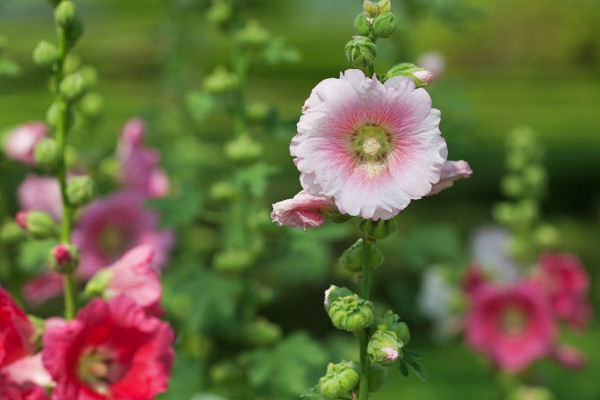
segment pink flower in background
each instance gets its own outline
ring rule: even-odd
[[[444,72],[446,63],[444,55],[442,53],[435,51],[430,51],[432,52],[427,52],[420,55],[415,63],[416,65],[425,69],[429,71],[433,76],[433,80],[437,80]]]
[[[34,174],[28,174],[26,178],[20,185],[17,191],[18,200],[23,210],[37,210],[44,211],[48,213],[58,221],[62,215],[62,202],[59,183],[56,178],[38,176]]]
[[[26,356],[33,351],[33,344],[31,340],[34,333],[34,328],[26,315],[17,305],[12,298],[10,294],[0,287],[0,370],[15,361]]]
[[[132,300],[125,296],[120,296],[108,301],[96,298],[78,312],[76,319],[69,321],[58,318],[49,318],[43,337],[42,357],[44,365],[56,382],[56,386],[53,392],[53,399],[88,400],[97,400],[154,399],[157,394],[166,391],[174,357],[173,344],[175,334],[167,323],[147,314]]]
[[[456,180],[463,178],[468,178],[473,173],[469,166],[467,162],[462,160],[460,161],[447,161],[444,163],[439,181],[433,185],[431,190],[428,195],[433,195],[439,193],[439,192],[452,186]]]
[[[556,331],[550,308],[545,295],[538,285],[526,281],[522,281],[512,286],[504,287],[498,287],[487,283],[476,290],[471,298],[471,303],[465,319],[465,331],[467,344],[474,349],[483,353],[502,369],[509,372],[518,372],[526,368],[533,362],[545,356],[549,355],[553,347]]]
[[[104,270],[100,271],[101,274],[108,274],[108,283],[104,292],[105,298],[113,298],[123,294],[129,297],[151,314],[156,315],[162,315],[162,310],[160,303],[162,292],[162,287],[156,271],[150,267],[154,256],[154,249],[148,245],[141,245],[130,250],[112,265]]]
[[[585,358],[581,352],[575,348],[569,345],[562,344],[557,346],[553,349],[552,356],[559,364],[568,369],[574,370],[578,370],[584,368],[587,364]]]
[[[584,328],[588,323],[591,317],[592,312],[591,307],[588,301],[589,279],[585,268],[577,256],[571,253],[546,253],[541,256],[539,262],[539,268],[536,277],[550,298],[550,303],[555,316],[566,321],[573,327],[579,329]]]
[[[160,159],[160,153],[155,149],[145,147],[144,143],[144,139],[146,128],[144,121],[139,118],[131,118],[124,126],[119,142],[117,150],[117,157],[121,164],[121,179],[124,185],[129,189],[138,193],[152,197],[161,197],[167,195],[170,189],[168,177],[164,171],[158,167]]]
[[[156,226],[158,222],[158,215],[150,210],[145,209],[143,204],[145,200],[143,196],[131,193],[117,193],[94,202],[85,209],[73,232],[73,243],[79,247],[80,255],[80,265],[78,272],[82,278],[88,279],[95,274],[98,270],[111,264],[117,260],[127,251],[141,244],[148,244],[156,251],[151,265],[158,272],[165,264],[174,240],[174,234],[170,231],[158,231]]]
[[[34,306],[38,306],[50,299],[58,296],[63,293],[64,279],[62,275],[57,272],[49,271],[36,276],[27,282],[25,284],[22,289],[22,295],[27,304]]]
[[[295,228],[301,228],[305,231],[309,228],[321,226],[326,220],[324,213],[329,211],[333,212],[337,212],[335,205],[331,199],[310,195],[306,190],[302,190],[291,199],[286,200],[273,204],[272,221],[277,223],[280,227],[286,225]]]
[[[303,109],[303,115],[298,124],[298,134],[292,139],[290,150],[301,173],[300,180],[303,187],[310,195],[332,198],[341,213],[375,220],[392,218],[408,205],[412,199],[418,199],[430,193],[434,184],[438,182],[447,156],[446,144],[439,129],[440,111],[431,108],[431,99],[425,89],[416,89],[412,79],[404,77],[393,77],[383,84],[376,79],[367,78],[360,70],[348,70],[337,79],[327,79],[319,83],[313,90]]]
[[[47,130],[46,125],[42,122],[29,122],[14,128],[7,137],[4,143],[4,148],[8,157],[14,160],[30,165],[36,165],[34,154],[35,147],[39,141],[47,135]]]

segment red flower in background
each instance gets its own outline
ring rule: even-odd
[[[0,369],[17,360],[29,354],[33,349],[33,345],[31,339],[34,333],[34,328],[24,312],[19,308],[10,295],[4,289],[0,288]]]
[[[550,298],[550,303],[555,317],[567,321],[572,328],[582,329],[587,325],[591,317],[592,311],[588,301],[589,279],[585,268],[577,256],[571,253],[545,253],[539,258],[539,270],[536,277]]]
[[[108,301],[96,298],[79,312],[76,319],[68,321],[58,318],[49,319],[43,338],[44,348],[42,354],[44,365],[56,382],[52,399],[89,400],[100,400],[104,399],[119,400],[152,400],[157,394],[166,391],[174,356],[172,345],[175,334],[167,323],[146,314],[142,308],[127,296],[120,296]]]

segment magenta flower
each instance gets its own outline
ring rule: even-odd
[[[392,218],[408,205],[412,199],[418,199],[430,193],[433,185],[438,182],[447,156],[446,144],[439,129],[440,111],[431,108],[431,99],[425,89],[416,89],[412,79],[404,77],[393,77],[383,84],[376,79],[366,78],[360,70],[348,70],[337,79],[327,79],[319,83],[313,90],[303,109],[303,115],[298,124],[298,134],[292,139],[290,150],[301,173],[300,180],[303,187],[310,195],[332,198],[341,213],[375,220]]]
[[[474,349],[481,352],[502,369],[509,372],[518,372],[526,368],[533,362],[545,356],[549,355],[553,348],[556,331],[550,308],[545,295],[538,285],[524,280],[515,285],[507,287],[499,287],[488,284],[484,284],[472,293],[470,307],[465,318],[465,332],[467,344]]]
[[[104,292],[105,297],[110,299],[123,294],[131,298],[148,312],[154,315],[159,315],[163,313],[160,304],[162,293],[162,287],[158,276],[155,270],[150,267],[154,256],[154,250],[151,246],[145,245],[141,245],[131,249],[112,265],[105,270],[101,271],[102,274],[109,274],[108,284]]]
[[[146,128],[144,121],[139,118],[131,118],[124,126],[118,146],[117,151],[117,157],[121,164],[121,180],[125,187],[137,193],[153,197],[161,197],[167,195],[170,189],[169,181],[165,172],[158,167],[160,159],[160,153],[155,149],[145,147],[144,143],[144,139]]]
[[[93,300],[77,314],[76,319],[68,321],[60,318],[49,318],[43,337],[43,345],[42,358],[44,365],[56,383],[53,393],[53,399],[88,400],[122,400],[129,399],[152,400],[159,393],[166,391],[174,356],[173,346],[174,332],[167,323],[147,314],[132,300],[125,296],[120,296],[108,301],[97,298]]]
[[[20,185],[17,191],[18,198],[22,210],[35,210],[44,211],[48,213],[58,221],[62,215],[62,202],[59,183],[56,178],[38,176],[34,174],[28,174],[26,178]]]
[[[144,197],[131,193],[118,193],[98,200],[85,209],[73,232],[73,243],[79,247],[80,255],[80,266],[78,270],[82,278],[88,279],[95,274],[98,270],[111,264],[117,260],[127,251],[141,244],[149,244],[155,251],[152,267],[157,271],[165,265],[175,237],[171,231],[157,231],[158,215],[143,207]]]
[[[63,293],[64,283],[64,277],[58,272],[49,271],[36,276],[24,284],[21,292],[24,299],[29,305],[38,306],[50,299],[58,296]]]
[[[439,181],[433,185],[431,190],[428,195],[433,195],[439,193],[439,192],[452,186],[456,180],[463,178],[467,178],[473,173],[466,161],[460,160],[462,161],[448,161],[444,163]]]
[[[588,300],[589,278],[585,268],[577,256],[571,253],[546,253],[541,256],[539,262],[539,270],[536,277],[548,294],[554,315],[558,318],[567,321],[571,327],[578,329],[584,328],[588,323],[591,317],[592,311]]]
[[[302,190],[292,198],[273,204],[272,221],[277,223],[280,227],[286,225],[295,228],[301,228],[305,231],[309,228],[320,226],[326,222],[325,213],[330,212],[338,212],[332,199],[310,195],[306,190]]]
[[[29,165],[36,165],[34,154],[35,147],[39,141],[47,135],[47,130],[46,125],[42,122],[28,122],[13,129],[4,142],[4,148],[7,156],[12,159]]]

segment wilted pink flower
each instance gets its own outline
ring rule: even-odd
[[[146,314],[142,308],[127,296],[120,296],[108,301],[96,298],[78,312],[76,319],[68,321],[60,318],[48,319],[43,338],[42,358],[44,365],[56,383],[53,393],[53,399],[86,400],[117,400],[134,399],[147,400],[154,399],[157,394],[166,391],[174,356],[173,348],[174,332],[167,323]]]
[[[59,181],[55,178],[38,176],[34,174],[28,174],[26,178],[20,185],[17,191],[19,202],[23,210],[38,210],[47,212],[56,220],[60,219],[62,215],[62,202]]]
[[[445,58],[442,53],[436,51],[432,51],[421,54],[418,58],[415,64],[418,66],[430,71],[434,79],[438,79],[444,72],[446,63]]]
[[[121,179],[124,185],[129,189],[137,193],[153,197],[161,197],[167,195],[170,188],[168,177],[164,171],[158,167],[160,159],[160,153],[155,149],[149,148],[144,145],[144,139],[146,128],[144,121],[139,118],[131,118],[124,126],[118,146],[117,151],[117,157],[121,163]]]
[[[444,163],[439,181],[433,185],[429,195],[437,194],[439,192],[452,186],[455,181],[462,178],[467,178],[473,173],[469,166],[467,162],[462,160],[460,161],[447,161]]]
[[[433,185],[438,182],[447,156],[446,144],[439,129],[440,111],[431,108],[431,99],[425,89],[416,89],[412,79],[404,77],[392,77],[383,84],[376,79],[367,78],[360,70],[348,70],[337,79],[327,79],[319,83],[313,90],[303,109],[303,115],[298,124],[298,134],[292,139],[290,150],[301,173],[300,182],[310,195],[332,198],[341,213],[375,220],[392,218],[408,205],[412,199],[418,199],[430,193]]]
[[[64,279],[60,273],[51,271],[39,275],[28,281],[22,288],[22,296],[29,305],[38,306],[50,299],[58,296],[63,293]]]
[[[105,270],[100,271],[101,274],[108,274],[108,283],[104,292],[105,298],[112,298],[117,296],[123,294],[131,298],[139,305],[152,314],[156,315],[160,315],[162,311],[160,304],[162,293],[162,289],[157,272],[150,267],[154,256],[154,249],[148,245],[141,245],[130,250],[112,265]]]
[[[538,285],[526,281],[522,281],[513,286],[505,287],[497,287],[490,284],[486,284],[476,290],[471,298],[471,304],[466,316],[465,325],[465,331],[467,344],[474,349],[483,353],[502,369],[511,372],[519,372],[535,361],[550,354],[553,346],[556,331],[553,318],[545,295]]]
[[[158,214],[144,208],[144,197],[131,193],[119,193],[95,201],[85,209],[73,232],[73,243],[79,247],[80,255],[80,267],[78,271],[83,279],[88,279],[101,268],[108,266],[117,260],[127,251],[141,244],[147,244],[153,247],[155,251],[152,267],[158,271],[166,263],[174,238],[172,231],[158,231],[156,227],[158,220]]]
[[[589,279],[585,268],[577,256],[571,253],[546,253],[541,256],[539,262],[539,270],[536,276],[550,298],[550,303],[555,316],[568,322],[572,327],[580,329],[584,327],[588,324],[592,312],[591,307],[588,301]]]
[[[311,195],[306,190],[302,190],[291,199],[286,200],[273,204],[272,221],[281,226],[287,225],[296,228],[301,228],[305,231],[309,228],[321,226],[326,220],[324,213],[337,211],[335,205],[331,199],[323,197],[319,197]]]
[[[12,159],[30,165],[36,165],[34,154],[35,147],[39,141],[47,135],[47,129],[45,124],[41,122],[28,122],[13,129],[5,140],[4,147],[7,156]]]

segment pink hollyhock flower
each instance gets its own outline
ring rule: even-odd
[[[539,262],[539,270],[537,273],[537,279],[545,289],[550,298],[550,302],[554,313],[557,318],[565,320],[574,328],[580,329],[585,327],[588,323],[591,317],[592,310],[588,301],[589,279],[585,268],[577,256],[571,253],[546,253],[541,256]]]
[[[152,314],[157,315],[163,314],[160,304],[162,293],[162,288],[157,272],[150,267],[154,256],[154,249],[148,245],[141,245],[130,250],[112,265],[105,269],[100,271],[101,279],[107,279],[108,283],[104,291],[105,298],[113,298],[123,294],[131,298],[139,305]]]
[[[22,288],[22,295],[24,299],[29,305],[38,306],[50,299],[58,296],[63,293],[64,279],[62,275],[57,272],[50,271],[41,274],[28,281]]]
[[[511,372],[519,372],[538,359],[545,356],[549,355],[553,347],[556,330],[550,309],[545,294],[541,291],[539,286],[530,282],[523,281],[513,286],[507,287],[498,287],[488,284],[477,289],[471,298],[471,304],[465,319],[465,332],[467,344],[474,349],[483,353],[502,369]]]
[[[33,344],[30,342],[34,333],[34,328],[25,313],[19,308],[10,295],[10,294],[0,287],[0,369],[15,361],[28,355],[33,349]]]
[[[157,394],[166,391],[174,357],[172,346],[174,339],[174,332],[167,323],[146,314],[142,308],[127,296],[120,296],[107,301],[97,298],[92,301],[78,313],[76,319],[69,321],[59,318],[49,319],[43,337],[42,357],[44,365],[56,382],[56,386],[53,392],[53,399],[88,400],[103,400],[154,399]]]
[[[19,202],[23,210],[38,210],[47,212],[56,220],[60,219],[62,215],[62,201],[59,183],[56,178],[38,176],[34,174],[28,174],[26,178],[20,185],[17,192]]]
[[[433,184],[431,191],[427,195],[431,195],[439,193],[439,192],[452,186],[456,180],[463,178],[468,178],[473,173],[469,166],[467,162],[462,160],[460,161],[446,161],[443,166],[441,174],[440,179],[437,183]]]
[[[286,200],[273,204],[272,221],[281,226],[287,225],[296,228],[301,228],[305,231],[309,228],[320,226],[326,222],[325,213],[330,212],[338,212],[332,199],[310,195],[306,190],[302,190],[291,199]]]
[[[376,79],[366,78],[360,70],[348,70],[337,79],[327,79],[319,83],[313,90],[303,109],[303,114],[298,124],[298,134],[292,139],[290,150],[301,173],[300,180],[303,187],[310,195],[332,198],[341,213],[375,220],[392,218],[408,205],[412,199],[418,199],[430,193],[433,185],[439,181],[447,155],[447,147],[439,129],[440,111],[431,108],[431,99],[425,89],[416,89],[412,79],[404,77],[392,77],[383,84]]]
[[[148,244],[156,250],[152,263],[152,268],[158,271],[166,262],[175,237],[171,231],[157,231],[158,214],[143,208],[144,198],[140,195],[129,193],[119,193],[95,201],[85,209],[73,232],[73,243],[79,247],[80,255],[80,266],[78,270],[83,278],[88,279],[100,269],[113,263],[127,251],[141,244]]]
[[[170,187],[168,177],[164,171],[158,167],[160,159],[160,154],[157,150],[150,148],[144,146],[144,139],[146,128],[144,121],[139,118],[131,118],[124,126],[118,146],[117,151],[117,157],[121,163],[121,179],[126,187],[138,193],[152,197],[162,197],[169,193]]]
[[[47,130],[46,125],[42,122],[28,122],[13,129],[5,140],[4,147],[7,156],[12,159],[30,165],[36,165],[34,154],[35,147],[39,141],[47,135]]]
[[[44,367],[42,362],[41,353],[40,353],[22,358],[12,363],[1,370],[1,373],[12,382],[21,385],[37,385],[43,387],[49,387],[53,385],[52,379],[48,372]]]

